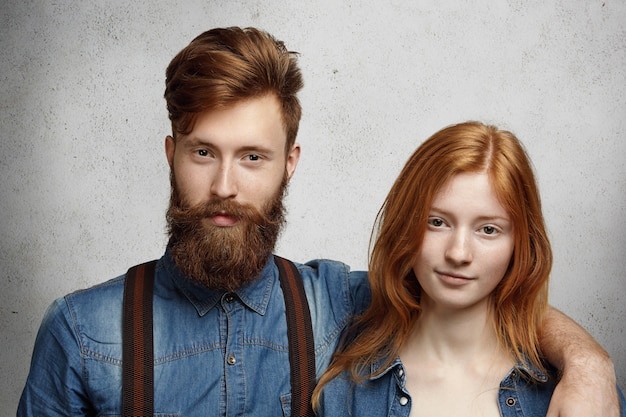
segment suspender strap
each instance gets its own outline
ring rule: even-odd
[[[124,417],[153,416],[154,388],[153,342],[152,297],[156,260],[129,268],[125,281],[123,305],[123,348],[122,357],[123,363],[122,408]]]
[[[152,416],[154,412],[154,386],[152,298],[156,260],[130,268],[127,272],[124,291],[123,310],[123,369],[122,404],[124,417],[143,417]],[[285,301],[289,350],[291,391],[292,389],[291,417],[312,417],[311,397],[316,381],[315,352],[310,312],[302,281],[295,265],[286,259],[275,256],[275,262],[279,270],[279,278]]]
[[[316,381],[315,353],[312,327],[309,307],[300,274],[294,264],[283,258],[274,255],[275,262],[279,270],[279,277],[285,300],[289,349],[291,388],[292,392],[291,403],[291,417],[314,416],[311,405],[311,397]]]

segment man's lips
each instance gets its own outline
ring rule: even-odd
[[[239,221],[239,219],[226,213],[218,213],[210,217],[211,223],[216,226],[223,227],[227,227],[236,225]]]

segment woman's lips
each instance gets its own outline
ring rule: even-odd
[[[461,274],[451,272],[443,271],[437,271],[437,273],[440,277],[442,281],[450,285],[458,286],[460,285],[464,285],[474,280],[474,278]]]

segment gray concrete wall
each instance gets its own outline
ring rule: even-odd
[[[0,415],[13,415],[26,376],[35,334],[46,307],[58,296],[121,274],[130,265],[161,256],[165,244],[164,215],[169,194],[168,170],[162,144],[169,129],[162,92],[165,68],[171,58],[197,34],[214,26],[255,26],[266,29],[300,52],[306,86],[301,96],[305,112],[299,137],[304,152],[288,196],[289,224],[279,244],[278,253],[300,261],[318,257],[338,258],[357,268],[365,268],[370,229],[376,213],[406,158],[424,139],[445,125],[470,119],[484,120],[514,131],[527,146],[536,167],[555,256],[551,301],[591,332],[614,357],[621,385],[626,386],[626,252],[626,4],[623,0],[371,1],[163,1],[7,1],[0,7],[0,214],[0,288]]]

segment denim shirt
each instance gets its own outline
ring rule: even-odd
[[[359,384],[353,383],[346,372],[327,383],[322,392],[319,409],[315,411],[318,417],[343,417],[347,416],[358,417],[408,417],[412,406],[419,407],[418,403],[412,404],[412,400],[406,388],[406,374],[399,357],[382,373]],[[502,417],[545,417],[555,385],[555,379],[542,374],[535,369],[518,365],[512,369],[501,382],[498,397],[500,412]],[[372,372],[381,368],[382,362],[372,365]],[[620,391],[622,406],[622,416],[625,416],[623,395]]]
[[[271,258],[257,279],[233,293],[212,291],[184,277],[167,252],[156,265],[153,306],[154,324],[154,416],[289,416],[291,393],[285,305],[276,267]],[[124,280],[122,276],[100,285],[68,295],[55,301],[47,311],[36,339],[30,371],[18,408],[17,416],[121,416],[122,344],[122,304]],[[370,301],[366,272],[350,272],[348,266],[339,262],[319,260],[297,265],[302,277],[312,318],[318,378],[326,368],[342,334],[353,314],[361,312]]]

